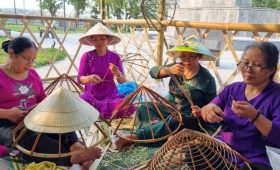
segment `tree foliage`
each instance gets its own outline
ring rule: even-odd
[[[276,8],[279,9],[280,9],[280,0],[252,0],[252,6],[257,7],[264,7],[276,9]]]
[[[72,5],[73,5],[73,6],[75,10],[76,17],[79,18],[79,17],[83,12],[88,5],[89,5],[87,1],[85,0],[68,0],[68,3]]]
[[[127,19],[134,18],[134,19],[138,18],[141,12],[140,6],[140,4],[141,6],[140,1],[136,1],[135,3],[135,0],[127,0],[125,3],[125,19]]]
[[[106,18],[112,19],[110,18],[125,19],[129,19],[134,18],[134,19],[138,18],[141,13],[140,4],[141,1],[139,0],[106,0]],[[93,14],[92,16],[95,18],[97,17],[100,11],[100,0],[93,0],[95,5],[92,6],[92,10],[91,10]]]
[[[61,8],[63,3],[62,0],[41,0],[39,4],[40,9],[46,9],[50,12],[51,16],[56,16],[56,12]]]

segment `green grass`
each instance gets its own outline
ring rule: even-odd
[[[49,64],[49,60],[51,60],[53,56],[55,56],[57,49],[55,48],[46,48],[42,50],[39,50],[34,64],[34,67],[38,67],[42,66],[47,65]],[[6,63],[8,55],[1,49],[0,54],[0,64],[2,64]],[[63,50],[62,52],[61,49],[58,53],[56,61],[63,60],[66,56],[66,55]],[[0,36],[0,42],[1,46],[4,40],[5,42],[6,38],[7,37],[1,36]]]
[[[19,24],[17,25],[5,25],[7,24],[4,25],[6,29],[10,29],[12,31],[21,32],[24,26]],[[33,32],[39,32],[39,30],[44,28],[44,26],[41,26],[29,25],[29,30],[30,28],[31,32],[35,33]]]
[[[7,54],[5,53],[3,49],[1,49],[0,52],[0,64],[1,64],[5,63],[7,58]],[[0,45],[2,45],[2,44],[6,39],[6,37],[4,36],[0,36]]]
[[[42,50],[44,51],[38,51],[37,57],[35,61],[34,67],[38,67],[43,66],[49,64],[49,60],[52,60],[56,53],[58,49],[54,48],[46,48],[44,49]],[[59,52],[58,50],[58,54],[56,60],[57,61],[63,60],[66,56],[65,52],[60,50]],[[46,53],[47,55],[47,56],[45,55]]]
[[[6,29],[10,29],[12,31],[21,32],[24,27],[24,26],[20,24],[16,25],[8,24],[10,25],[6,24],[4,25]],[[31,31],[33,33],[39,33],[39,30],[45,30],[45,26],[43,25],[28,25],[28,27]],[[78,33],[84,33],[86,30],[83,28],[79,28],[75,29],[71,29],[69,30],[69,34]],[[64,34],[64,32],[63,28],[57,28],[53,30],[55,31],[54,32],[58,34]],[[27,30],[26,28],[25,33]]]

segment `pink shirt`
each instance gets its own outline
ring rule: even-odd
[[[14,107],[18,107],[27,108],[33,106],[38,103],[42,101],[46,96],[46,95],[43,88],[42,82],[39,76],[35,70],[31,68],[31,69],[28,70],[28,75],[27,79],[23,80],[15,80],[7,75],[1,68],[0,71],[0,108],[5,109],[9,109]]]

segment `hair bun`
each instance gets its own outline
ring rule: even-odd
[[[11,42],[11,40],[7,40],[2,43],[2,47],[1,47],[7,54],[8,52],[8,47]]]

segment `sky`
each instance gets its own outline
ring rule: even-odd
[[[15,0],[16,5],[16,9],[37,10],[39,10],[39,6],[37,5],[40,3],[35,0]],[[14,8],[14,0],[0,0],[0,9],[7,8],[15,9]],[[69,5],[66,2],[66,13],[68,14],[72,14],[73,12],[73,7]]]
[[[15,0],[16,4],[16,8],[29,9],[36,9],[34,10],[38,9],[39,11],[39,8],[37,4],[39,4],[35,1],[37,0]],[[0,8],[14,8],[14,0],[0,0]]]

